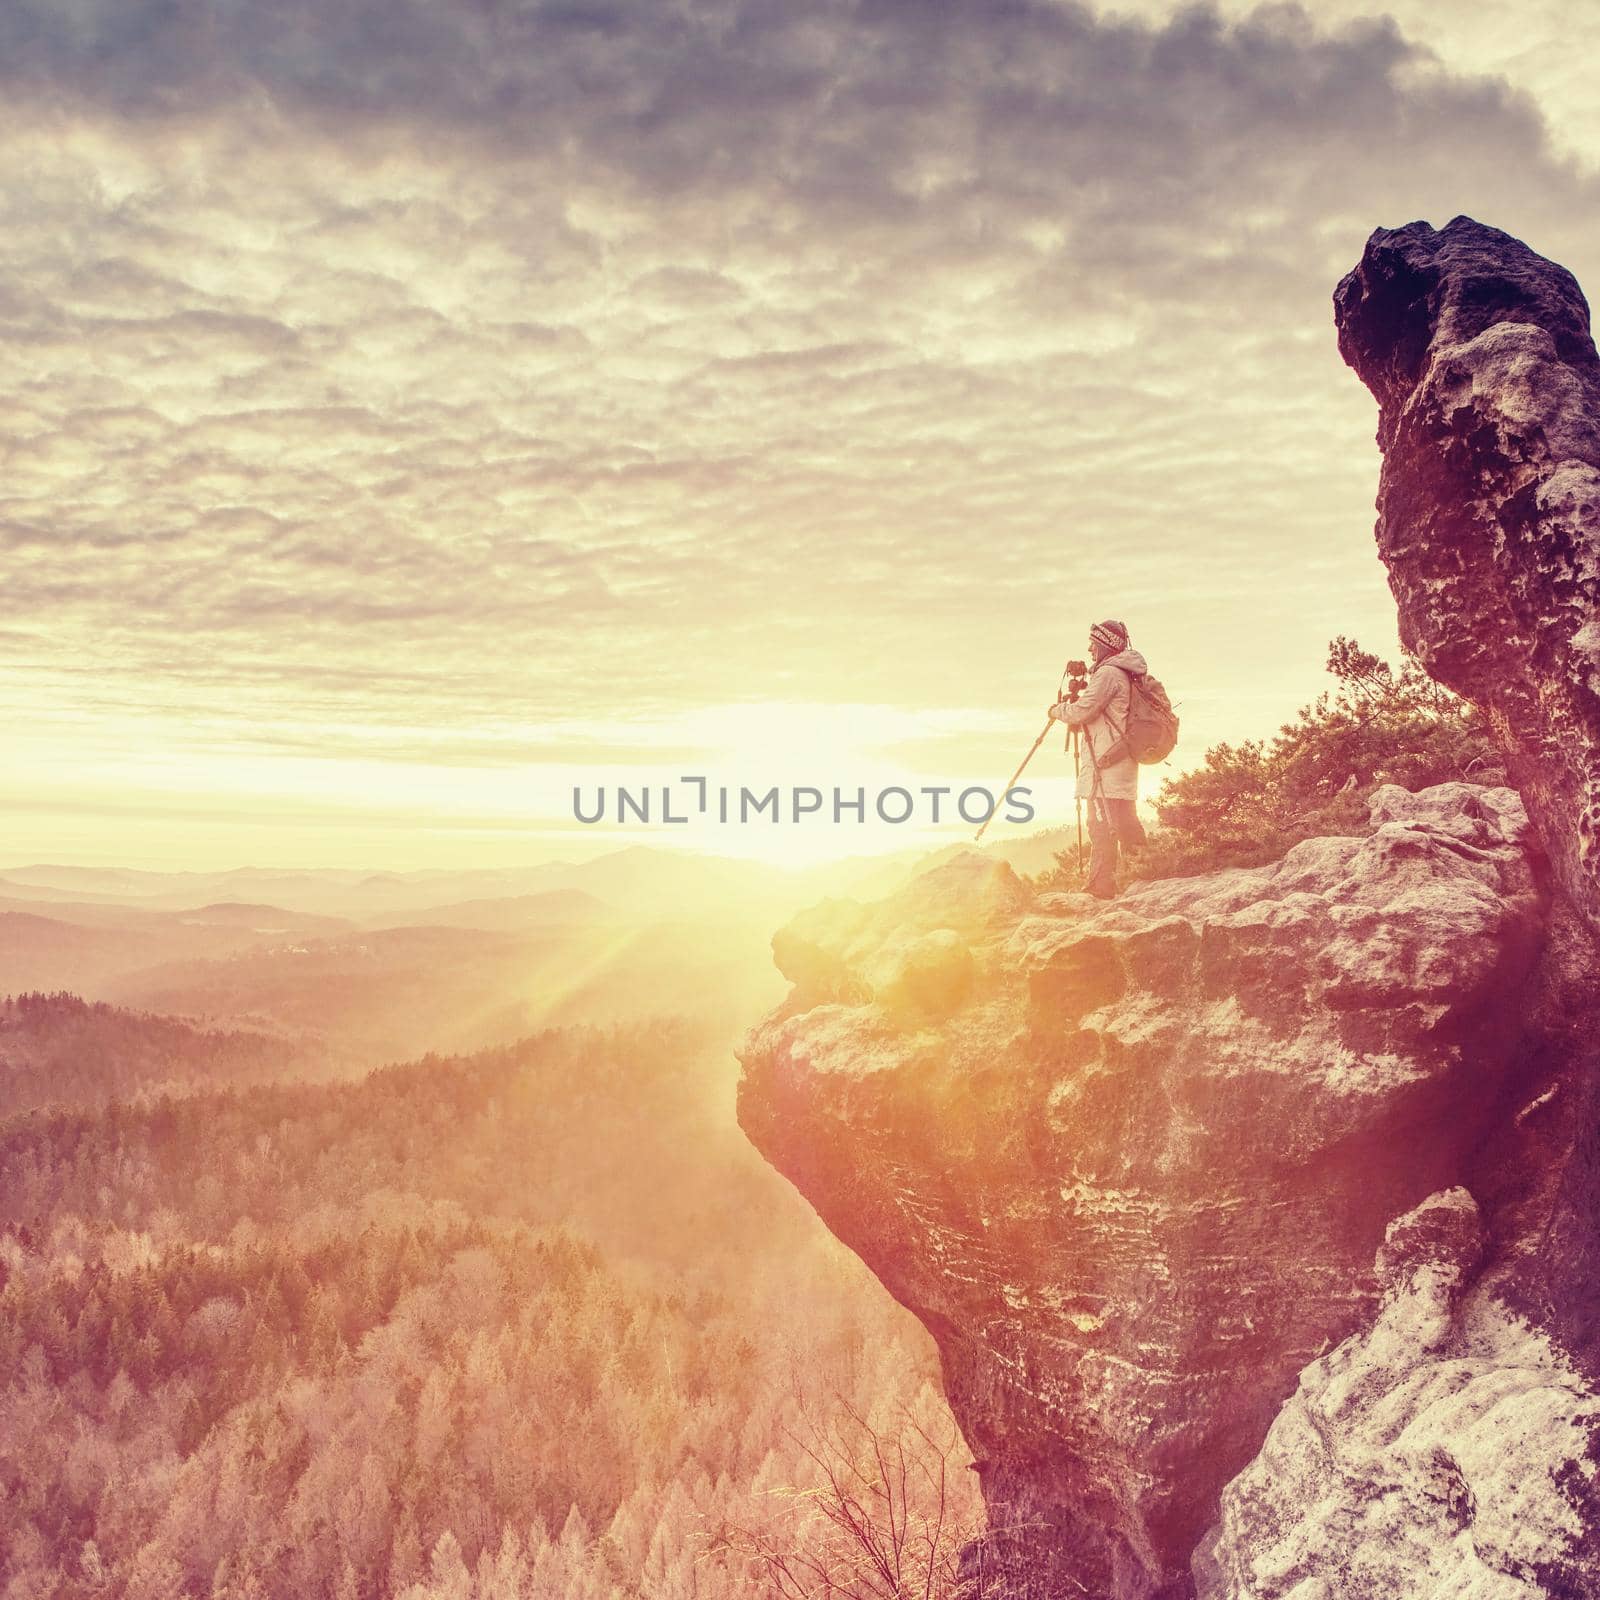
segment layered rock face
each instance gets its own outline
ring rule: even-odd
[[[1222,1519],[1194,1559],[1202,1595],[1274,1600],[1415,1600],[1420,1597],[1526,1600],[1593,1593],[1592,1531],[1597,1522],[1591,1449],[1600,1431],[1600,1399],[1567,1353],[1543,1330],[1514,1313],[1476,1274],[1487,1244],[1479,1208],[1464,1188],[1440,1192],[1391,1225],[1376,1265],[1386,1296],[1375,1322],[1307,1369],[1256,1458],[1224,1491]]]
[[[969,852],[875,906],[825,902],[773,939],[791,997],[745,1041],[739,1112],[745,1131],[938,1341],[950,1402],[975,1456],[992,1526],[967,1555],[973,1594],[1132,1600],[1600,1600],[1600,867],[1597,861],[1597,366],[1582,298],[1570,277],[1504,235],[1461,220],[1376,234],[1337,296],[1341,347],[1379,397],[1384,458],[1378,533],[1409,643],[1443,680],[1491,708],[1522,792],[1463,785],[1377,792],[1365,836],[1307,841],[1270,866],[1136,886],[1115,903],[1033,892],[1002,864]]]
[[[1572,275],[1500,231],[1460,216],[1439,231],[1423,223],[1373,233],[1360,263],[1337,287],[1335,306],[1340,351],[1380,402],[1379,441],[1383,453],[1376,536],[1399,607],[1402,637],[1440,681],[1495,712],[1505,733],[1513,778],[1528,804],[1564,888],[1595,929],[1600,929],[1600,372],[1585,299]]]
[[[739,1116],[749,1135],[939,1341],[951,1404],[976,1455],[994,1534],[982,1556],[1005,1573],[1005,1590],[1129,1599],[1191,1595],[1190,1557],[1217,1515],[1221,1488],[1253,1458],[1304,1367],[1372,1319],[1383,1285],[1372,1264],[1389,1224],[1436,1192],[1475,1179],[1486,1141],[1549,1086],[1528,1068],[1520,1004],[1543,959],[1546,911],[1515,793],[1449,784],[1420,794],[1380,790],[1369,836],[1307,841],[1273,866],[1139,886],[1110,907],[1078,895],[1034,895],[1005,868],[974,853],[924,877],[879,907],[829,903],[806,913],[773,941],[793,996],[746,1041]]]

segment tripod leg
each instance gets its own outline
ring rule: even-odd
[[[1080,759],[1079,730],[1075,727],[1070,730],[1074,777],[1077,843],[1077,858],[1080,878],[1084,871],[1083,810],[1081,795],[1077,792],[1080,773]]]
[[[980,842],[994,816],[1049,732],[1053,718],[1047,720],[1045,725],[991,807],[990,811],[976,833],[974,842]]]

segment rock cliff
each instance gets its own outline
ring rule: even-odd
[[[1391,1225],[1376,1265],[1386,1296],[1374,1322],[1303,1372],[1295,1394],[1275,1419],[1259,1456],[1224,1490],[1221,1522],[1195,1557],[1203,1594],[1266,1600],[1428,1600],[1520,1600],[1589,1594],[1596,1579],[1589,1540],[1597,1516],[1590,1453],[1600,1428],[1600,1400],[1570,1358],[1543,1330],[1514,1313],[1476,1274],[1486,1246],[1479,1208],[1465,1188],[1440,1192]]]
[[[1372,1263],[1390,1223],[1437,1192],[1480,1181],[1484,1146],[1551,1088],[1527,1060],[1523,996],[1547,964],[1547,905],[1514,792],[1451,784],[1417,794],[1381,789],[1368,836],[1306,841],[1273,866],[1139,886],[1110,907],[1077,895],[1034,895],[1008,869],[973,852],[874,907],[828,902],[797,919],[773,941],[792,997],[746,1041],[739,1115],[749,1136],[937,1338],[951,1403],[975,1453],[994,1532],[984,1555],[1013,1590],[1126,1599],[1191,1595],[1190,1558],[1216,1517],[1222,1487],[1252,1460],[1305,1367],[1372,1321],[1384,1286]]]
[[[1033,891],[1002,864],[971,851],[874,906],[827,901],[773,938],[791,996],[745,1041],[739,1115],[748,1135],[936,1338],[952,1407],[975,1454],[991,1527],[966,1564],[988,1596],[1087,1596],[1110,1600],[1600,1600],[1600,1246],[1600,922],[1595,859],[1594,462],[1582,413],[1596,376],[1582,300],[1570,278],[1504,236],[1464,221],[1377,234],[1339,293],[1340,342],[1383,406],[1379,537],[1410,641],[1445,681],[1492,706],[1522,792],[1460,784],[1376,793],[1366,835],[1303,842],[1273,865],[1139,885],[1114,903]]]
[[[1438,231],[1423,223],[1374,232],[1358,265],[1334,294],[1339,349],[1379,401],[1380,476],[1377,540],[1399,608],[1402,638],[1440,681],[1493,711],[1503,731],[1512,771],[1566,892],[1595,928],[1600,928],[1600,370],[1584,297],[1572,275],[1505,233],[1460,216]]]

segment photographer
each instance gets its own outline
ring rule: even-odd
[[[1145,833],[1136,813],[1138,765],[1126,743],[1133,678],[1147,674],[1144,656],[1129,647],[1128,629],[1121,623],[1109,619],[1091,627],[1089,649],[1093,668],[1071,662],[1068,671],[1089,680],[1081,692],[1050,707],[1050,716],[1079,731],[1083,746],[1077,781],[1077,798],[1089,801],[1090,859],[1084,889],[1101,899],[1115,898],[1118,845],[1125,849],[1144,843]]]

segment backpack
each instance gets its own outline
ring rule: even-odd
[[[1175,748],[1180,723],[1162,684],[1148,674],[1138,675],[1129,672],[1130,693],[1127,725],[1097,761],[1097,767],[1104,768],[1132,756],[1139,764],[1156,764],[1165,760]]]

